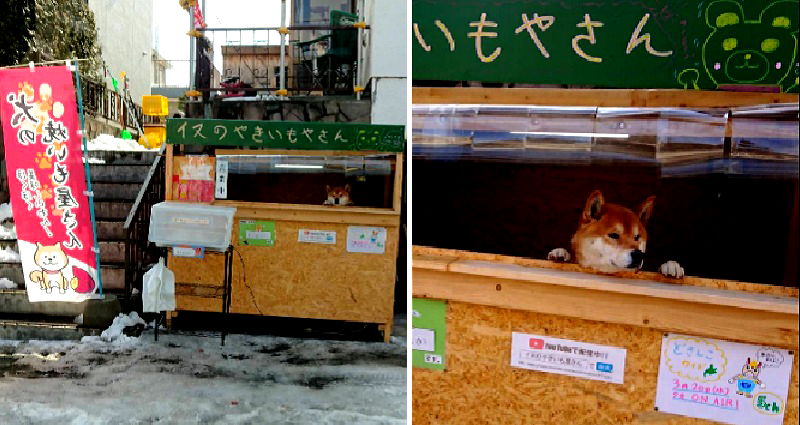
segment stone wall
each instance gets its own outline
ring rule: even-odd
[[[285,101],[253,100],[224,100],[216,98],[212,106],[212,117],[218,119],[268,120],[318,122],[347,122],[370,123],[371,104],[369,100],[363,100],[359,101],[352,98],[322,97],[310,97],[308,98],[295,98]],[[187,117],[203,117],[201,107],[187,107]]]

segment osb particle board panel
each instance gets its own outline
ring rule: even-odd
[[[687,276],[681,279],[672,279],[657,273],[640,271],[642,272],[621,272],[613,275],[633,279],[643,279],[678,285],[685,285],[733,290],[763,294],[792,297],[796,298],[800,297],[800,289],[793,287],[786,287],[719,279],[713,279],[691,276]],[[414,245],[411,253],[416,256],[422,256],[432,259],[473,260],[490,261],[506,264],[514,264],[523,266],[551,268],[560,270],[577,271],[597,273],[573,263],[556,263],[552,261],[465,251],[421,246]]]
[[[447,371],[439,372],[413,368],[412,411],[414,424],[550,424],[591,425],[609,424],[709,425],[715,422],[672,415],[653,411],[662,336],[661,332],[647,328],[613,324],[454,302],[449,302],[447,317]],[[509,367],[512,330],[625,348],[627,355],[624,384],[618,385]],[[798,360],[800,356],[795,356],[784,424],[798,424]]]
[[[382,323],[391,322],[398,243],[398,227],[387,227],[386,253],[382,254],[350,253],[346,251],[347,224],[288,221],[275,220],[276,230],[274,247],[238,246],[238,217],[235,217],[232,242],[236,251],[233,255],[231,313],[238,313]],[[219,254],[208,254],[205,260],[170,258],[170,267],[175,273],[176,282],[181,283],[221,284],[223,276],[223,256]],[[319,230],[336,231],[336,245],[327,245],[297,242],[300,228]],[[186,311],[195,309],[192,303],[180,303]],[[216,300],[212,305],[220,305]]]

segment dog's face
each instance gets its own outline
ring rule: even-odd
[[[338,186],[334,187],[326,186],[327,194],[327,204],[334,205],[348,205],[350,202],[350,191],[351,189],[349,184],[342,187]]]
[[[648,197],[636,211],[614,204],[606,203],[600,191],[594,191],[588,198],[581,219],[579,227],[572,240],[573,247],[578,263],[583,266],[606,272],[613,272],[625,269],[638,269],[642,267],[647,241],[647,233],[645,226],[651,214],[655,198],[654,196]]]

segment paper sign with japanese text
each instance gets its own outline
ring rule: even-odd
[[[792,351],[763,346],[729,342],[720,340],[675,334],[666,334],[663,338],[655,407],[660,411],[736,425],[774,425],[783,424],[794,355]]]
[[[511,360],[510,365],[514,367],[564,375],[587,379],[605,381],[617,384],[623,384],[626,358],[626,350],[622,348],[607,346],[551,337],[512,332]]]
[[[363,253],[384,254],[386,246],[387,229],[382,227],[374,227],[348,226],[347,237],[347,251],[355,253]]]
[[[96,254],[92,250],[95,238],[86,191],[86,179],[82,155],[82,144],[72,72],[65,66],[0,70],[0,118],[2,122],[7,175],[13,215],[16,226],[19,251],[29,301],[56,301],[79,302],[92,297],[97,290],[97,271]]]

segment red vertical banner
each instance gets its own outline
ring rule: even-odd
[[[94,246],[94,233],[86,190],[86,179],[82,156],[82,143],[72,74],[68,66],[54,66],[0,70],[0,121],[2,121],[7,175],[13,216],[16,226],[18,245],[29,301],[60,301],[79,302],[92,297],[97,290],[96,278],[97,268]]]

